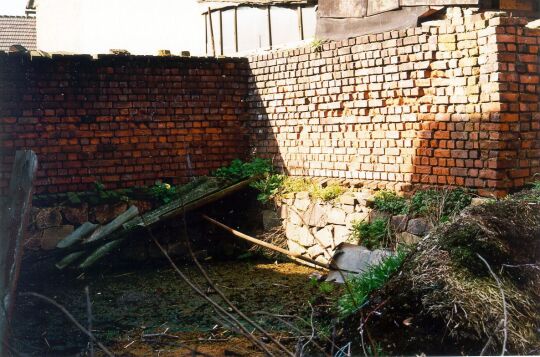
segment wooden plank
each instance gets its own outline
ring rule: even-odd
[[[113,237],[109,240],[98,231],[94,232],[102,237],[98,239],[104,243],[100,248],[93,244],[96,240],[88,241],[81,245],[81,250],[72,253],[66,256],[56,265],[58,269],[63,269],[71,264],[84,255],[84,247],[87,243],[94,250],[79,266],[82,270],[90,267],[117,247],[130,235],[144,227],[149,227],[162,221],[174,218],[223,198],[248,186],[255,178],[252,178],[232,185],[224,183],[221,179],[199,178],[198,181],[190,183],[184,186],[179,188],[180,192],[188,190],[182,198],[176,200],[153,211],[147,213],[142,216],[137,216],[122,224],[122,229],[112,231]]]
[[[74,231],[70,234],[62,239],[56,246],[58,248],[66,248],[80,241],[87,236],[95,231],[99,225],[98,224],[94,224],[90,222],[86,222],[80,226]]]
[[[400,0],[368,0],[367,12],[367,16],[371,16],[395,10],[400,8]]]
[[[318,16],[323,17],[342,18],[346,18],[357,17],[359,18],[367,16],[367,0],[319,0],[318,11]]]
[[[400,5],[403,6],[452,6],[479,5],[479,0],[400,0]]]
[[[1,355],[7,355],[6,350],[8,343],[9,324],[14,306],[16,289],[23,249],[26,230],[31,203],[33,182],[37,169],[37,157],[33,151],[17,151],[16,153],[7,196],[4,201],[4,205],[0,209],[0,329],[0,337],[2,344],[0,352],[5,352]]]

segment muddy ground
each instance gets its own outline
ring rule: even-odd
[[[42,269],[23,272],[19,285],[19,292],[37,292],[50,297],[67,308],[77,319],[85,324],[87,315],[84,288],[89,287],[92,304],[95,335],[116,354],[125,356],[172,355],[190,355],[189,351],[180,345],[185,344],[212,355],[252,355],[257,351],[249,342],[226,327],[204,300],[189,288],[170,267],[162,264],[102,269],[80,275],[74,272],[62,273]],[[309,320],[311,313],[310,302],[324,303],[329,294],[323,294],[310,280],[310,276],[317,271],[291,263],[278,263],[260,260],[215,262],[211,260],[204,262],[206,269],[219,288],[242,310],[257,321],[266,329],[294,349],[299,333],[274,318],[257,314],[257,312],[296,316]],[[87,338],[55,308],[32,297],[20,296],[18,302],[13,323],[13,347],[21,353],[39,356],[61,356],[76,355],[86,350]],[[209,290],[202,277],[192,264],[185,262],[180,266],[184,272],[207,291],[212,298],[219,300],[218,295]],[[179,338],[144,338],[143,335],[165,332]],[[310,329],[295,318],[287,319],[308,334]],[[318,326],[317,330],[324,330],[325,326]]]

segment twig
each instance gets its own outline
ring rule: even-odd
[[[84,290],[85,290],[86,300],[87,313],[87,317],[88,331],[92,331],[92,309],[90,295],[88,286],[86,286]],[[94,357],[94,345],[91,339],[89,339],[89,349],[90,357]]]
[[[279,347],[283,352],[291,357],[294,357],[294,354],[272,336],[258,324],[246,315],[234,305],[216,285],[209,276],[196,257],[192,249],[189,239],[187,229],[187,223],[184,212],[183,218],[184,228],[184,233],[186,242],[190,256],[205,279],[210,286],[221,298],[227,305],[241,317],[254,327]]]
[[[264,315],[276,318],[277,319],[284,324],[288,326],[301,335],[305,335],[305,332],[283,318],[293,318],[297,319],[301,322],[307,326],[311,325],[307,321],[300,317],[295,315],[273,314],[268,312],[262,311],[257,311],[252,314]],[[326,355],[327,354],[324,348],[314,341],[313,344],[322,352]],[[332,348],[337,348],[333,341],[328,338],[329,337],[323,336],[332,346]]]
[[[502,349],[501,356],[504,356],[506,349],[507,338],[508,332],[508,323],[507,308],[505,296],[503,288],[501,283],[498,277],[493,271],[488,263],[480,254],[476,253],[476,254],[482,261],[485,264],[493,278],[494,278],[497,284],[500,291],[503,307],[503,344]]]
[[[147,231],[158,248],[166,258],[176,272],[187,285],[200,296],[209,303],[215,308],[235,322],[236,325],[250,336],[249,339],[258,346],[266,353],[271,356],[274,356],[271,352],[262,342],[257,339],[247,331],[243,325],[231,314],[225,310],[225,309],[210,298],[193,283],[187,277],[178,267],[166,251],[157,240],[153,235],[153,234],[147,226]]]
[[[20,296],[29,296],[38,298],[54,306],[60,310],[74,325],[91,339],[95,343],[96,343],[105,354],[110,357],[114,357],[114,354],[107,349],[101,342],[99,342],[95,336],[77,321],[75,317],[63,306],[48,297],[38,293],[32,292],[28,292],[26,293],[21,293]]]
[[[300,351],[300,356],[304,356],[303,355],[304,350],[308,344],[312,341],[315,335],[315,328],[313,322],[314,311],[313,307],[309,301],[308,303],[311,309],[310,321],[311,327],[311,331],[312,329],[311,335],[307,342],[303,345]]]

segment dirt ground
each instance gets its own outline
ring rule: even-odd
[[[211,355],[255,355],[257,351],[249,341],[235,333],[214,313],[207,303],[187,286],[168,265],[146,265],[137,267],[100,269],[80,275],[74,272],[62,273],[46,269],[33,269],[22,273],[18,292],[37,292],[52,298],[64,306],[85,326],[87,321],[85,287],[89,287],[92,302],[93,330],[96,336],[117,355],[130,356],[143,356],[154,355],[165,356],[192,355],[185,345]],[[320,298],[321,293],[310,281],[310,275],[317,272],[309,268],[290,263],[275,263],[261,260],[216,262],[210,260],[203,262],[209,274],[217,285],[236,306],[258,322],[272,334],[294,349],[299,333],[275,318],[261,313],[292,315],[309,320],[311,312],[310,303]],[[13,347],[21,353],[38,356],[59,356],[78,355],[87,348],[87,338],[79,331],[56,308],[32,297],[20,296],[18,302],[13,323]],[[215,300],[219,302],[219,296],[208,288],[200,274],[192,264],[184,263],[181,267],[185,273]],[[309,334],[309,328],[302,324],[298,318],[288,318],[292,324]],[[161,333],[172,335],[164,337],[145,337],[144,335]]]

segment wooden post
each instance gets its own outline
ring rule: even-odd
[[[16,152],[7,198],[0,208],[0,325],[0,337],[2,344],[0,348],[0,354],[7,355],[6,348],[8,344],[9,324],[14,305],[15,295],[23,250],[25,236],[31,205],[33,182],[37,169],[37,157],[34,152],[28,150]]]
[[[234,34],[235,48],[235,52],[237,52],[239,51],[238,34],[238,9],[236,6],[234,9]]]
[[[224,47],[223,32],[223,27],[222,10],[219,10],[219,23],[220,41],[220,55],[223,56],[224,54],[224,50],[223,45]]]
[[[208,54],[208,15],[206,14],[204,14],[205,22],[205,50],[207,56]]]
[[[303,19],[303,10],[301,6],[298,6],[297,10],[298,18],[298,23],[300,39],[303,40],[304,40],[304,36]]]
[[[271,48],[273,44],[272,38],[272,34],[271,17],[271,5],[267,6],[267,19],[269,44],[270,48]]]
[[[213,25],[211,11],[212,11],[210,7],[208,7],[208,16],[210,27],[210,36],[211,42],[212,54],[215,58],[216,54],[215,43],[214,36]]]

